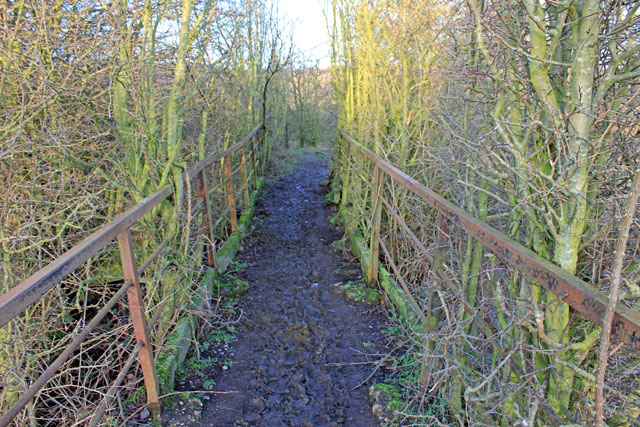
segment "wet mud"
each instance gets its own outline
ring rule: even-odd
[[[381,373],[375,370],[382,344],[380,316],[369,305],[345,301],[338,284],[360,280],[360,266],[330,244],[342,238],[342,231],[328,221],[336,212],[324,202],[328,163],[322,155],[310,153],[303,155],[294,172],[280,179],[267,188],[256,209],[255,229],[245,238],[238,262],[248,265],[234,274],[250,284],[237,309],[239,320],[235,325],[235,340],[218,349],[228,361],[224,366],[209,373],[215,384],[215,393],[205,395],[198,422],[192,419],[193,425],[210,426],[377,426],[368,398],[368,387]]]

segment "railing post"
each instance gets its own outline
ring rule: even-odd
[[[136,341],[140,343],[142,347],[139,352],[139,358],[143,373],[147,396],[148,407],[156,419],[160,414],[159,391],[158,382],[155,365],[144,308],[144,301],[140,286],[136,264],[135,255],[133,248],[130,230],[126,229],[125,231],[118,235],[118,240],[123,271],[125,281],[131,281],[131,285],[127,291],[129,305],[129,309],[133,324]]]
[[[241,168],[240,170],[244,196],[244,200],[245,206],[249,206],[250,201],[249,188],[247,176],[246,160],[245,151],[244,147],[239,149],[239,153],[241,164]]]
[[[227,198],[229,206],[229,215],[232,229],[232,233],[238,231],[237,215],[234,195],[233,190],[233,179],[231,169],[231,162],[230,155],[226,155],[224,159],[224,171],[226,182],[226,188]]]
[[[365,159],[366,159],[364,154],[361,150],[357,150],[354,158],[355,162],[354,169],[350,175],[353,182],[353,194],[360,194],[364,193],[366,197],[366,191],[367,187],[363,186],[362,174],[357,173],[361,167],[364,172]]]
[[[288,150],[289,150],[290,146],[290,140],[289,123],[288,118],[285,124],[285,149]]]
[[[258,145],[257,143],[258,151],[258,156],[261,176],[264,176],[265,156],[264,150],[263,135],[263,131],[264,127],[258,131]]]
[[[254,187],[257,188],[258,182],[258,172],[257,168],[256,151],[256,136],[254,136],[250,142],[251,146],[251,158],[253,174]]]
[[[204,204],[203,217],[203,226],[206,231],[208,239],[206,243],[207,261],[208,266],[217,267],[217,263],[214,242],[214,237],[212,225],[212,217],[208,194],[208,187],[206,178],[205,169],[202,169],[197,175],[197,179],[201,198]]]
[[[382,179],[382,174],[380,168],[374,163],[375,172],[374,173],[374,186],[372,194],[372,198],[373,216],[371,226],[370,255],[370,263],[368,275],[368,279],[369,283],[378,283],[379,247],[380,230],[381,220],[381,211],[380,194]]]
[[[342,185],[341,203],[346,205],[348,195],[348,191],[350,175],[350,161],[351,147],[351,143],[345,139],[344,139],[346,147],[345,148],[345,152],[343,164]]]

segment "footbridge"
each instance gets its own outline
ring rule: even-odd
[[[587,320],[597,325],[602,323],[608,304],[607,296],[584,281],[568,273],[490,225],[456,206],[379,155],[369,150],[345,132],[341,132],[333,160],[334,197],[340,205],[339,215],[351,239],[353,252],[359,259],[368,283],[378,283],[403,316],[417,318],[428,338],[438,327],[444,303],[438,303],[435,293],[426,306],[420,287],[406,281],[400,271],[398,246],[409,247],[421,267],[439,278],[452,294],[461,296],[463,309],[492,349],[506,360],[511,351],[501,340],[500,322],[464,298],[465,290],[453,279],[447,255],[454,242],[450,241],[454,230],[462,230],[487,248],[504,268],[512,269],[555,295]],[[158,208],[163,201],[176,197],[176,187],[184,191],[181,200],[191,200],[188,194],[191,188],[197,188],[198,199],[184,204],[183,210],[199,220],[189,222],[205,235],[204,256],[209,267],[223,272],[230,264],[246,226],[241,216],[247,215],[261,185],[267,158],[261,143],[263,125],[258,125],[238,143],[197,163],[182,174],[183,185],[163,187],[106,224],[51,263],[0,297],[0,327],[7,328],[13,320],[92,258],[116,241],[123,276],[116,292],[90,319],[83,320],[74,328],[72,341],[48,366],[41,376],[24,390],[11,409],[0,416],[0,426],[8,426],[88,339],[100,339],[100,325],[117,304],[126,301],[133,331],[128,357],[114,381],[101,393],[103,398],[88,418],[91,426],[98,425],[114,400],[132,368],[138,363],[143,376],[148,408],[156,415],[161,411],[160,386],[156,366],[157,354],[151,332],[166,309],[163,304],[150,310],[145,288],[140,279],[152,263],[170,244],[169,238],[159,244],[147,259],[136,259],[132,226],[140,234],[140,220],[162,214]],[[620,304],[615,311],[612,334],[635,352],[640,348],[640,314]],[[368,186],[370,212],[359,222],[349,221],[347,213],[353,185]],[[418,224],[402,206],[403,196],[410,197],[422,209],[431,209],[432,223]],[[214,234],[215,226],[224,220],[231,232],[226,242]],[[550,407],[542,406],[548,418],[560,421],[560,417]],[[217,210],[225,213],[217,218],[212,213],[213,203],[223,203]],[[366,179],[355,177],[355,169],[365,170]],[[426,365],[420,382],[427,383],[429,374]],[[513,364],[515,374],[523,374],[518,366]],[[384,194],[403,195],[392,199]],[[433,345],[427,338],[425,346]]]

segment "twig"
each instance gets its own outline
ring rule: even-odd
[[[376,363],[376,366],[369,376],[367,378],[351,389],[351,391],[353,391],[359,388],[370,380],[380,367],[384,365],[386,361],[387,360],[392,356],[389,354]]]
[[[604,404],[604,386],[606,369],[609,356],[608,350],[610,343],[612,322],[615,312],[615,308],[618,301],[623,264],[630,228],[633,221],[633,217],[640,194],[640,171],[636,173],[631,189],[631,192],[629,196],[621,230],[617,241],[613,264],[613,269],[609,294],[609,299],[604,317],[601,336],[596,379],[596,417],[595,422],[596,426],[601,427],[604,425],[604,416],[603,412]]]
[[[514,353],[519,347],[514,347],[511,351],[489,375],[485,377],[485,378],[480,384],[475,387],[470,387],[466,389],[464,395],[465,395],[465,399],[469,400],[470,393],[477,393],[481,389],[498,373],[499,373],[503,366],[510,360]]]

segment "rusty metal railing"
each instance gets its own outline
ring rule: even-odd
[[[433,257],[427,254],[425,248],[380,194],[383,173],[412,192],[429,206],[437,210],[442,218],[446,218],[452,225],[460,227],[488,248],[498,257],[526,276],[557,296],[585,317],[596,324],[602,323],[608,300],[605,294],[530,250],[496,229],[468,214],[396,167],[360,144],[344,132],[339,132],[347,143],[346,157],[348,162],[351,146],[374,163],[374,176],[372,192],[373,219],[371,224],[369,277],[371,281],[377,281],[379,259],[381,210],[383,205],[389,210],[390,215],[395,215],[404,229],[409,230],[417,250],[428,258],[430,263],[438,263],[437,256]],[[634,350],[640,350],[640,313],[619,304],[616,308],[612,329],[612,333]],[[443,228],[448,225],[444,223],[438,229],[438,240],[445,239]]]
[[[130,227],[174,193],[171,186],[165,186],[132,207],[102,227],[58,258],[4,294],[0,296],[0,328],[5,326],[46,293],[116,238],[118,242],[123,274],[123,285],[44,372],[0,419],[0,427],[7,426],[74,353],[86,338],[122,297],[127,294],[130,316],[132,320],[136,345],[128,361],[107,393],[92,420],[91,425],[95,425],[99,422],[116,390],[125,378],[127,372],[133,365],[137,354],[143,374],[149,408],[155,415],[160,412],[159,388],[149,331],[159,317],[162,306],[148,325],[146,317],[144,297],[139,280],[141,274],[169,243],[166,239],[138,269],[134,252]],[[240,142],[221,152],[210,156],[199,162],[183,174],[183,179],[197,182],[203,206],[201,210],[203,226],[207,234],[206,244],[207,262],[208,266],[216,266],[215,241],[206,169],[215,162],[223,161],[224,169],[223,182],[229,209],[229,221],[234,232],[238,227],[231,158],[234,153],[238,152],[240,178],[245,204],[248,204],[250,180],[255,188],[258,178],[258,174],[262,174],[264,160],[260,147],[260,137],[263,127],[261,123],[245,136]],[[245,153],[248,148],[250,153],[248,161]],[[251,170],[247,172],[247,162]]]

